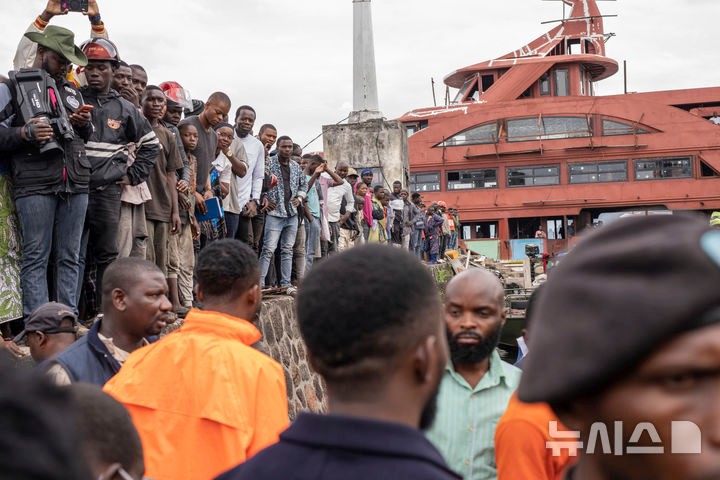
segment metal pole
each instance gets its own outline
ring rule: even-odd
[[[431,77],[431,83],[433,99],[433,103],[436,108],[437,106],[436,98],[435,85],[434,78]]]
[[[627,94],[628,92],[628,86],[627,67],[627,62],[625,59],[623,62],[624,83],[624,93]]]

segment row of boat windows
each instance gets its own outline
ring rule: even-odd
[[[479,125],[462,131],[435,146],[440,147],[462,146],[497,143],[500,138],[504,138],[509,142],[516,142],[559,139],[591,137],[598,131],[603,136],[646,134],[651,132],[630,123],[604,118],[596,120],[593,115],[588,116],[543,116],[495,121]]]
[[[634,160],[634,178],[639,181],[678,178],[691,178],[693,174],[692,157],[673,157],[666,158]],[[568,165],[569,183],[574,184],[628,181],[628,161],[613,161],[611,162],[573,163]],[[546,166],[506,167],[504,183],[509,187],[560,185],[560,165],[548,165]],[[450,191],[499,188],[498,168],[446,171],[446,189]],[[411,191],[430,192],[441,190],[441,172],[424,172],[410,175]]]

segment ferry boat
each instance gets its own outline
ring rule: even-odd
[[[409,130],[410,188],[423,194],[426,203],[442,200],[459,211],[462,224],[461,238],[470,249],[493,259],[524,260],[526,244],[537,244],[548,256],[568,249],[582,232],[622,215],[695,211],[710,212],[720,208],[720,125],[720,87],[595,96],[595,84],[619,72],[618,62],[606,56],[606,40],[603,18],[595,0],[564,0],[571,12],[551,30],[521,48],[499,58],[462,68],[449,74],[443,81],[458,94],[447,106],[412,110],[399,119]]]

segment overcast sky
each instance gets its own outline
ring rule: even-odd
[[[346,117],[352,108],[352,0],[99,0],[102,17],[124,60],[146,66],[152,84],[174,79],[190,90],[194,98],[204,99],[215,90],[225,91],[232,99],[233,107],[248,103],[258,110],[258,124],[271,122],[303,146],[320,133],[323,124],[335,123]],[[395,118],[412,109],[432,105],[431,77],[436,80],[439,103],[444,96],[443,77],[455,69],[497,57],[518,48],[553,27],[539,22],[562,18],[562,3],[537,0],[372,0],[380,107],[387,118]],[[631,92],[713,86],[719,85],[718,48],[713,39],[720,12],[719,0],[621,0],[600,2],[601,13],[620,16],[605,19],[606,31],[618,34],[607,45],[608,55],[620,62],[627,59]],[[0,70],[9,70],[19,37],[46,5],[42,0],[2,1],[0,49]],[[89,23],[80,13],[55,18],[52,23],[74,29],[78,44],[89,36]],[[622,72],[596,86],[599,95],[622,93]],[[322,149],[320,139],[308,149]]]

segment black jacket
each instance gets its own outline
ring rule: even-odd
[[[55,140],[63,147],[63,152],[53,151],[42,154],[34,143],[24,141],[20,134],[20,128],[27,122],[20,117],[15,94],[15,86],[10,81],[0,84],[0,151],[9,153],[10,165],[15,198],[32,195],[67,193],[88,193],[91,165],[86,155],[85,144],[92,134],[93,128],[91,123],[82,128],[74,128],[75,138],[70,141],[60,138]],[[69,115],[75,112],[84,102],[79,90],[73,85],[64,80],[56,83],[62,101]]]
[[[85,86],[81,91],[87,103],[94,106],[92,113],[92,120],[94,131],[86,146],[87,154],[93,169],[90,181],[90,189],[99,189],[116,182],[127,174],[132,185],[138,185],[147,179],[160,151],[160,144],[148,121],[132,104],[113,90],[106,94],[99,94]],[[136,143],[136,155],[134,163],[128,168],[127,163],[129,150],[127,145]]]
[[[102,319],[94,323],[88,334],[82,337],[53,359],[49,364],[60,364],[68,374],[73,383],[89,383],[102,386],[119,371],[121,366],[100,339],[98,335]]]
[[[216,480],[272,480],[276,479],[351,480],[454,480],[463,478],[449,468],[439,452],[419,431],[400,424],[348,416],[301,413],[292,425],[280,435],[279,442],[263,450],[247,461],[217,477]]]

